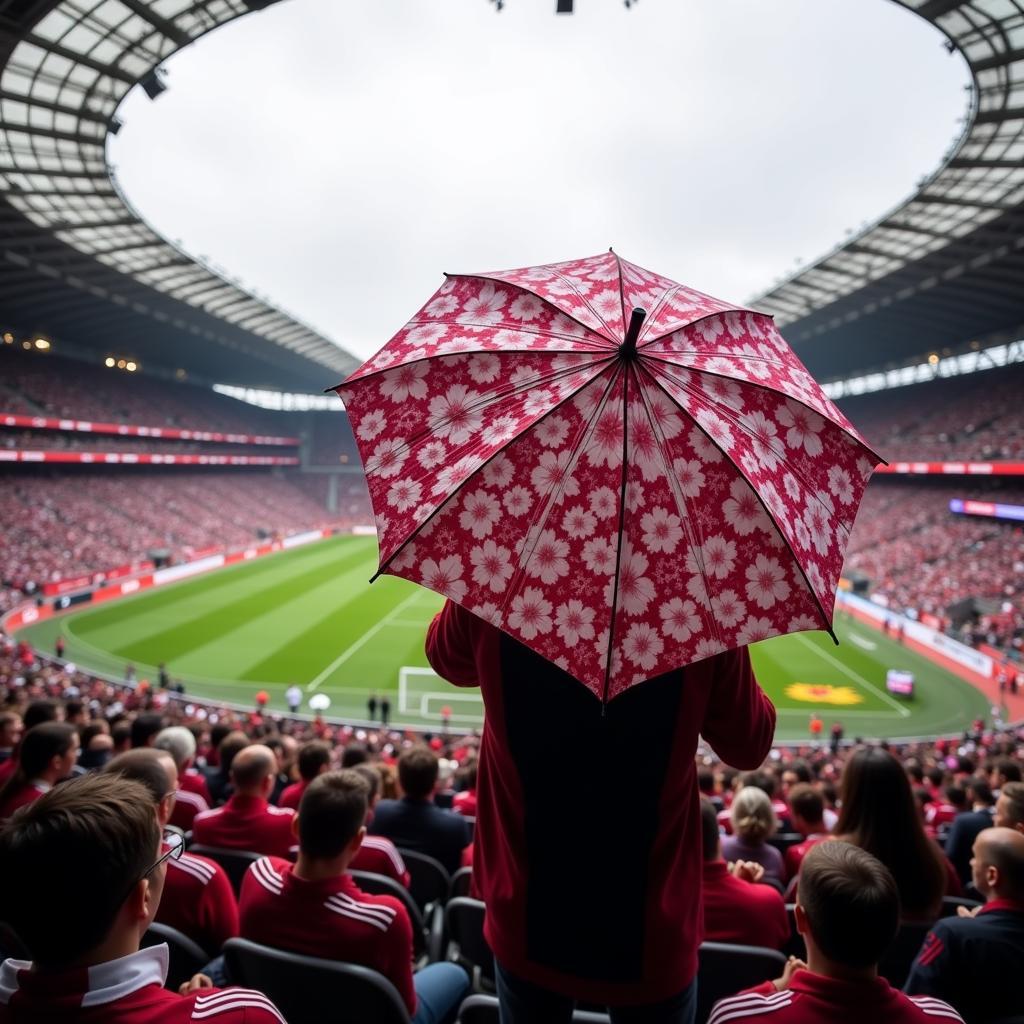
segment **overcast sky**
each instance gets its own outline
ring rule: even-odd
[[[626,258],[725,299],[744,302],[901,200],[935,167],[960,130],[966,102],[967,69],[930,26],[888,0],[641,0],[629,11],[620,0],[577,0],[577,15],[555,17],[553,0],[507,0],[500,15],[487,0],[288,0],[216,31],[167,62],[169,91],[152,103],[136,88],[121,109],[125,125],[108,152],[126,195],[148,221],[360,356],[370,356],[439,287],[442,271],[484,271],[591,255],[612,246]]]

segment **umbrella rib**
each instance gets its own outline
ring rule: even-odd
[[[692,327],[714,317],[724,315],[728,313],[746,313],[752,315],[764,317],[771,320],[770,316],[743,308],[729,307],[729,308],[713,311],[686,323],[681,322],[663,331],[656,336],[648,338],[643,344],[648,345],[660,340],[667,338],[678,331]]]
[[[626,305],[624,293],[624,286],[622,270],[622,262],[617,253],[613,250],[609,250],[615,259],[618,272],[618,280],[622,320],[624,335],[627,329],[628,321],[626,314]]]
[[[811,585],[806,573],[787,536],[747,475],[718,442],[706,431],[695,417],[691,416],[694,424],[737,470],[749,487],[768,518],[785,545],[819,611],[827,631],[837,647],[839,643],[830,621],[819,598]],[[651,379],[669,399],[679,405],[677,401],[652,372],[648,371]]]
[[[608,645],[602,699],[602,717],[607,706],[614,652],[614,645],[624,531],[628,480],[628,409],[629,383],[631,368],[628,363],[624,365],[623,386],[623,430],[622,463],[619,512],[618,534],[615,569],[609,626]]]

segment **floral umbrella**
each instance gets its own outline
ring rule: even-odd
[[[504,272],[449,276],[430,300],[377,354],[335,389],[345,404],[363,460],[378,532],[380,569],[435,590],[505,631],[572,674],[606,702],[643,680],[731,648],[787,632],[831,628],[834,593],[858,503],[878,458],[804,368],[766,315],[724,303],[627,262],[611,252],[591,258]]]

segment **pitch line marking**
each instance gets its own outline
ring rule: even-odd
[[[862,685],[869,691],[887,702],[903,717],[909,717],[912,712],[897,702],[888,694],[871,685],[866,679],[820,648],[799,634],[794,634],[795,638],[848,677]]]
[[[402,611],[420,598],[418,590],[398,604],[392,611],[345,650],[324,670],[306,686],[307,692],[315,690],[354,654],[364,646],[370,639],[387,626],[393,624],[392,620]]]

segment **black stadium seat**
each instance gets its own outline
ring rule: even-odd
[[[164,924],[152,922],[142,938],[140,946],[146,948],[165,943],[169,946],[169,967],[165,987],[173,991],[203,969],[209,963],[211,956],[190,938],[178,930]]]
[[[463,867],[452,876],[450,886],[449,897],[470,896],[472,877],[472,867]]]
[[[443,865],[435,859],[425,854],[398,846],[398,851],[403,859],[410,876],[409,889],[420,908],[425,911],[434,904],[443,904],[448,897],[450,877]]]
[[[879,974],[886,978],[894,988],[902,988],[908,976],[912,965],[932,924],[903,922],[894,940],[879,962]]]
[[[777,951],[759,947],[710,942],[704,942],[699,948],[699,962],[697,995],[698,1003],[696,1021],[700,1024],[707,1020],[713,1006],[718,1000],[735,994],[781,975],[786,963],[786,957]]]
[[[778,833],[769,837],[765,840],[767,844],[772,846],[777,849],[780,853],[785,854],[786,850],[793,846],[800,844],[804,841],[804,836],[799,833]]]
[[[449,958],[464,962],[493,986],[495,978],[494,959],[493,954],[485,939],[483,930],[485,907],[484,902],[466,897],[457,897],[449,900],[445,908],[445,918],[446,932],[452,947]]]
[[[400,994],[393,984],[381,974],[366,967],[305,956],[277,950],[242,939],[230,939],[224,946],[225,966],[232,983],[261,991],[273,1001],[289,1024],[410,1024],[410,1019]]]
[[[496,997],[485,995],[471,995],[464,1000],[460,1008],[458,1018],[458,1024],[499,1024],[499,1005]],[[607,1014],[578,1010],[572,1015],[572,1024],[610,1024],[610,1018]]]
[[[190,853],[206,857],[218,863],[225,871],[237,896],[240,892],[242,882],[246,872],[252,863],[261,858],[265,855],[256,852],[214,847],[198,844],[188,848]]]

